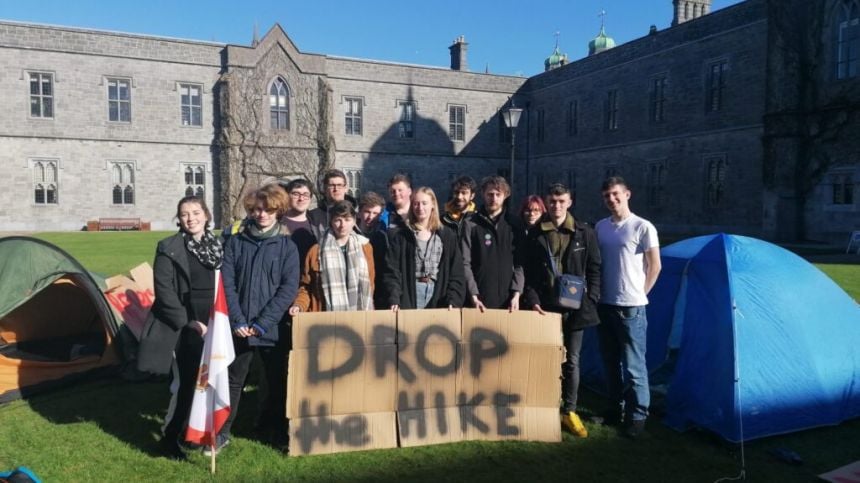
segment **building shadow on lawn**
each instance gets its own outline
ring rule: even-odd
[[[33,396],[27,399],[29,407],[48,421],[55,424],[71,424],[89,421],[96,423],[102,431],[151,456],[161,456],[158,443],[170,399],[169,384],[167,378],[137,382],[128,381],[118,376],[110,376],[96,380],[83,381],[73,386]],[[248,439],[257,439],[253,430],[259,393],[254,386],[248,385],[241,399],[243,410],[239,413],[234,425],[234,435]]]
[[[62,389],[28,398],[27,402],[31,409],[53,424],[71,424],[90,421],[96,423],[100,429],[135,448],[153,456],[159,455],[158,441],[169,399],[169,390],[166,380],[143,382],[129,382],[117,376],[113,376],[95,381],[82,382],[71,387]]]

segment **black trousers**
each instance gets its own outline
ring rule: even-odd
[[[186,428],[195,390],[204,342],[198,333],[192,329],[186,327],[182,329],[175,352],[175,356],[179,379],[179,387],[176,396],[176,403],[172,413],[168,415],[169,419],[164,430],[165,439],[169,440],[180,438],[182,431]]]
[[[247,339],[233,337],[235,358],[228,368],[230,392],[230,399],[231,411],[220,433],[226,436],[230,435],[231,428],[238,412],[240,400],[255,353],[259,354],[263,363],[267,388],[266,394],[261,406],[261,412],[258,420],[260,426],[270,428],[274,431],[282,431],[286,429],[286,389],[287,369],[286,358],[287,354],[286,343],[282,340],[275,346],[249,346]]]
[[[578,391],[580,380],[580,356],[584,333],[583,329],[573,329],[573,314],[569,312],[563,315],[563,341],[566,351],[566,358],[562,365],[562,385],[563,411],[568,412],[575,412],[577,407]]]

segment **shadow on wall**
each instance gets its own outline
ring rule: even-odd
[[[509,139],[500,128],[499,123],[503,123],[499,114],[481,122],[475,133],[469,133],[468,122],[470,114],[467,106],[463,106],[462,128],[449,110],[445,115],[450,119],[449,125],[443,125],[436,119],[421,116],[422,105],[415,101],[411,85],[407,97],[398,101],[399,121],[393,123],[383,132],[372,146],[364,163],[362,192],[375,191],[386,196],[388,179],[396,173],[408,174],[412,180],[413,187],[428,186],[434,189],[441,204],[449,198],[450,181],[462,175],[469,175],[479,181],[483,176],[507,173],[510,149]],[[457,134],[461,134],[464,141],[452,140]]]

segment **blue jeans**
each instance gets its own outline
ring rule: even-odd
[[[600,304],[598,310],[601,324],[597,327],[606,374],[608,395],[613,411],[623,412],[626,422],[647,419],[650,400],[650,394],[646,361],[646,345],[647,319],[645,306],[626,307]]]
[[[416,281],[416,308],[421,309],[425,308],[430,300],[432,298],[435,286],[435,282],[431,280],[425,283],[425,282]]]

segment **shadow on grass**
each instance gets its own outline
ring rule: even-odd
[[[678,433],[661,425],[656,417],[648,423],[647,435],[634,442],[621,437],[614,429],[586,422],[591,435],[585,440],[566,435],[560,444],[516,442],[474,442],[317,456],[281,458],[278,454],[248,442],[257,412],[258,391],[252,389],[244,394],[236,426],[236,444],[219,457],[219,480],[292,481],[572,481],[713,481],[718,478],[736,476],[740,468],[739,447],[703,432]],[[159,456],[157,441],[169,397],[166,382],[131,383],[116,379],[107,379],[28,399],[30,408],[50,422],[58,425],[93,422],[104,432],[151,457]],[[841,425],[755,441],[746,445],[747,476],[750,481],[812,481],[817,474],[860,459],[860,421],[854,420]],[[777,460],[769,452],[781,446],[796,451],[806,462],[801,466],[791,466]],[[580,399],[581,412],[586,415],[603,407],[603,398],[584,390]],[[182,468],[199,466],[202,460],[198,458]]]
[[[72,424],[87,421],[96,423],[101,430],[150,456],[161,456],[158,445],[170,397],[169,383],[166,378],[141,382],[130,382],[118,376],[110,376],[89,382],[81,382],[70,388],[34,396],[26,400],[30,408],[48,421],[55,424]],[[262,441],[252,431],[258,404],[258,391],[249,385],[241,398],[242,408],[234,425],[234,434],[243,438]]]

